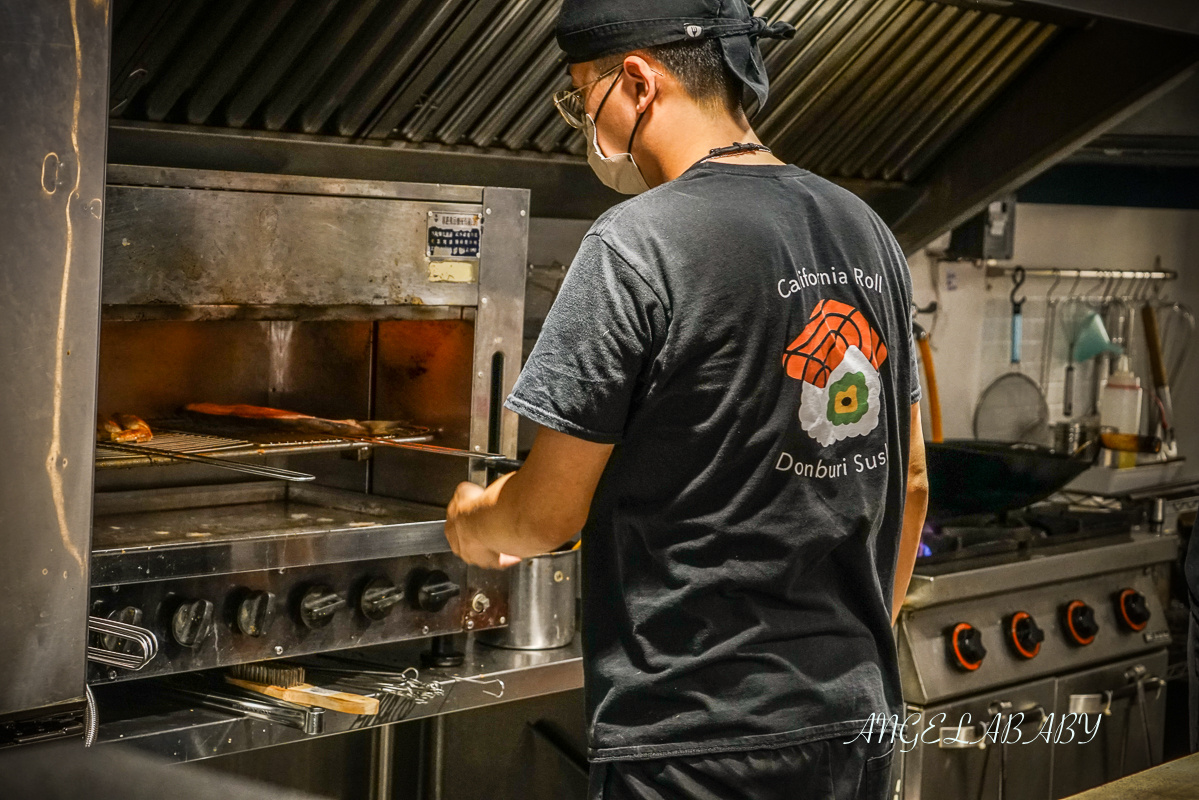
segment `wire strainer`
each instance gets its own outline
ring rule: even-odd
[[[1044,396],[1035,381],[1020,372],[1009,372],[994,380],[984,391],[975,410],[973,429],[976,438],[982,440],[1009,442],[1021,442],[1046,446],[1049,442],[1049,410]]]
[[[1012,309],[1011,330],[1011,360],[1012,370],[996,379],[984,390],[975,410],[973,429],[976,439],[1003,442],[1021,442],[1040,445],[1049,445],[1048,406],[1041,389],[1036,382],[1020,371],[1022,331],[1022,309],[1024,298],[1017,299],[1016,294],[1025,281],[1025,271],[1019,266],[1012,273],[1013,287],[1010,296]]]

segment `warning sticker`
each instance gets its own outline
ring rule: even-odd
[[[431,258],[467,258],[478,259],[481,239],[482,216],[478,214],[458,213],[430,212],[428,221],[427,256]]]

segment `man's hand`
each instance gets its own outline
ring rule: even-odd
[[[472,483],[463,483],[458,486],[447,509],[446,536],[454,553],[468,563],[488,568],[506,568],[525,558],[551,551],[569,539],[583,527],[598,483],[613,449],[612,445],[593,443],[546,428],[540,428],[531,451],[521,470],[501,477],[484,489]]]
[[[500,569],[510,567],[520,562],[520,558],[491,550],[478,541],[477,534],[470,524],[471,512],[484,502],[486,490],[473,483],[464,482],[459,484],[447,509],[445,532],[452,550],[458,557],[469,564],[490,569]]]

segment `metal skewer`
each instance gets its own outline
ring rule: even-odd
[[[162,457],[205,464],[216,467],[269,478],[301,482],[315,480],[313,475],[279,468],[250,464],[209,456],[181,453],[145,445],[111,442],[100,442],[103,447],[133,454]]]

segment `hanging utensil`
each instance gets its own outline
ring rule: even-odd
[[[1023,267],[1016,267],[1012,274],[1013,287],[1009,295],[1012,310],[1011,327],[1011,365],[1020,365],[1023,322],[1022,308],[1027,297],[1022,296],[1018,301],[1015,296],[1025,281],[1026,276]]]
[[[197,463],[233,471],[269,478],[300,482],[314,480],[314,475],[284,469],[229,460],[230,459],[202,455],[181,453],[147,445],[110,442],[104,442],[102,446],[109,449],[151,457],[155,456]]]
[[[1174,418],[1168,378],[1163,357],[1156,312],[1152,304],[1146,303],[1142,310],[1142,318],[1157,401],[1160,437],[1163,442],[1163,451],[1168,458],[1177,455],[1174,427]]]
[[[1049,387],[1050,373],[1053,357],[1056,326],[1057,306],[1060,301],[1052,295],[1062,279],[1058,274],[1046,294],[1046,314],[1044,326],[1044,331],[1040,373],[1040,385],[1043,391]]]
[[[1011,364],[1013,369],[997,378],[984,390],[975,411],[973,428],[976,439],[1004,442],[1020,442],[1041,445],[1049,444],[1048,407],[1041,389],[1036,382],[1020,371],[1021,344],[1023,323],[1022,308],[1026,298],[1017,299],[1016,295],[1026,279],[1023,267],[1016,267],[1012,273],[1013,287],[1009,296],[1012,309],[1011,332]]]
[[[1187,362],[1192,342],[1195,336],[1196,322],[1194,315],[1186,305],[1181,303],[1170,303],[1161,308],[1163,312],[1158,319],[1160,327],[1163,358],[1167,361],[1167,380],[1171,386],[1176,386]]]
[[[1063,394],[1063,415],[1067,418],[1073,417],[1075,389],[1075,366],[1073,354],[1077,340],[1079,299],[1074,294],[1082,276],[1076,276],[1069,292],[1070,313],[1066,315],[1064,324],[1067,334],[1067,341],[1066,364]]]

